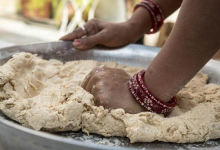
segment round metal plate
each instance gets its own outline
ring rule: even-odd
[[[177,150],[186,149],[198,149],[202,148],[209,149],[220,149],[220,140],[214,140],[201,143],[189,144],[179,144],[159,142],[147,143],[137,143],[131,144],[127,138],[113,137],[108,138],[98,135],[93,134],[88,136],[80,131],[76,132],[48,133],[34,130],[26,128],[11,120],[2,114],[1,113],[0,122],[0,141],[7,150],[74,150],[72,149],[81,150],[101,150],[105,149],[109,150],[138,149],[144,149],[148,150],[153,149],[179,149]],[[37,54],[44,59],[57,59],[64,62],[76,60],[86,60],[109,61],[113,61],[127,65],[147,68],[148,66],[160,50],[159,48],[136,45],[130,45],[121,48],[108,50],[106,49],[97,49],[97,48],[87,51],[79,51],[73,48],[71,42],[52,42],[50,43],[43,43],[10,47],[6,48],[0,49],[0,63],[1,65],[11,58],[13,54],[18,53],[23,51]],[[220,70],[220,63],[215,61],[210,61],[201,71],[209,75],[210,79],[209,82],[219,84]]]

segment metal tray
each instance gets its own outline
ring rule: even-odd
[[[40,131],[36,131],[31,129],[26,128],[13,121],[9,119],[0,112],[0,141],[6,150],[105,150],[119,150],[128,149],[126,150],[135,149],[144,149],[148,150],[153,149],[176,149],[180,150],[185,149],[220,149],[220,140],[214,140],[201,143],[189,144],[179,144],[159,142],[147,143],[137,143],[131,144],[127,138],[115,137],[106,138],[98,135],[93,134],[88,136],[80,131],[76,132],[48,133]],[[96,48],[88,51],[79,51],[74,49],[71,42],[53,42],[49,43],[43,43],[11,47],[0,49],[0,65],[4,64],[15,53],[21,52],[23,51],[37,54],[44,59],[51,59],[51,58],[60,60],[64,62],[68,61],[77,60],[86,60],[88,59],[102,61],[114,61],[120,63],[126,64],[126,65],[143,67],[147,68],[150,63],[160,50],[159,48],[136,45],[129,45],[122,48],[109,50],[105,49],[100,49]],[[211,60],[201,71],[209,75],[210,79],[209,82],[218,84],[220,75],[220,63],[216,61]]]

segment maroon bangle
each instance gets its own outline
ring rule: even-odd
[[[149,98],[141,88],[137,82],[137,75],[135,75],[132,80],[133,80],[132,85],[130,82],[130,88],[133,95],[138,102],[149,111],[152,112],[154,111],[152,110],[158,110],[158,112],[161,112],[162,111],[160,107],[160,106]]]
[[[161,9],[157,4],[150,0],[143,0],[143,1],[136,5],[134,9],[135,12],[136,10],[136,9],[140,7],[144,7],[149,12],[151,16],[153,25],[152,26],[152,30],[151,28],[150,32],[146,33],[149,34],[156,33],[158,30],[159,32],[159,30],[163,24],[164,20],[164,17]]]
[[[134,97],[142,106],[146,108],[147,111],[154,112],[161,114],[166,114],[172,111],[173,107],[175,107],[177,103],[176,101],[176,97],[175,96],[168,102],[167,103],[160,100],[154,95],[151,92],[146,85],[144,81],[145,70],[142,71],[136,74],[130,79],[129,84],[129,88],[131,92]]]

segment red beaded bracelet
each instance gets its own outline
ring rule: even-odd
[[[135,12],[137,8],[142,7],[143,7],[150,13],[152,20],[153,23],[152,28],[150,31],[151,32],[146,33],[149,34],[156,33],[158,30],[159,32],[159,30],[163,24],[164,20],[164,17],[161,9],[157,4],[150,0],[143,0],[143,1],[136,5],[134,9]]]
[[[151,92],[146,85],[144,81],[145,70],[142,71],[136,74],[130,79],[129,84],[129,88],[132,94],[137,101],[150,112],[155,112],[161,114],[166,114],[172,111],[173,107],[175,107],[177,103],[176,101],[176,97],[175,96],[168,102],[164,102],[160,100],[154,95]]]

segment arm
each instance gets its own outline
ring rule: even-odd
[[[135,31],[137,33],[139,33],[140,32],[141,34],[142,35],[150,30],[152,25],[151,17],[148,11],[144,8],[141,7],[135,11],[133,15],[127,22],[131,28],[135,29]],[[153,0],[154,2],[160,6],[164,15],[164,18],[166,18],[179,8],[183,0]],[[136,31],[139,29],[140,31]]]
[[[145,77],[145,81],[152,93],[158,96],[158,98],[165,101],[169,101],[171,97],[175,95],[183,86],[187,84],[192,77],[205,65],[218,50],[220,47],[220,16],[219,18],[220,10],[220,0],[205,1],[207,0],[184,0],[178,19],[174,28],[168,40],[158,55],[154,60],[147,70]]]
[[[220,0],[214,0],[210,1],[202,0],[184,0],[177,22],[168,40],[160,52],[148,68],[145,75],[145,81],[148,87],[155,96],[164,101],[168,101],[198,72],[215,53],[220,47],[220,20],[219,16],[220,12]],[[133,97],[128,87],[128,82],[131,77],[122,70],[120,69],[112,69],[106,67],[104,69],[97,68],[92,71],[89,78],[84,82],[83,87],[85,89],[94,95],[95,99],[96,105],[101,105],[107,108],[122,108],[129,113],[136,113],[146,111]],[[101,89],[106,92],[100,94],[99,89]],[[94,84],[97,89],[91,90]],[[100,71],[95,73],[97,69]],[[111,78],[115,76],[115,79]]]
[[[87,38],[82,38],[85,34],[83,30],[81,28],[77,28],[76,30],[71,33],[66,35],[59,40],[65,40],[74,41],[73,46],[77,48],[82,50],[91,48],[99,44],[110,47],[117,47],[132,43],[136,41],[142,36],[150,30],[152,25],[151,17],[148,11],[143,8],[139,8],[127,22],[117,24],[113,23],[110,23],[98,20],[99,19],[94,19],[87,22],[84,26],[86,30],[87,34]],[[160,5],[163,12],[165,19],[167,17],[177,9],[180,7],[182,0],[153,0],[159,5]]]

